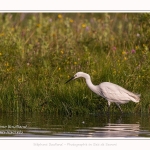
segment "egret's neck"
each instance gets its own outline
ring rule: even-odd
[[[98,94],[97,90],[97,86],[93,85],[93,82],[92,84],[90,76],[86,78],[86,83],[91,90],[95,93]]]

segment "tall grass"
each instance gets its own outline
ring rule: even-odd
[[[150,110],[149,92],[150,70],[150,46],[149,41],[150,33],[149,29],[150,15],[141,13],[133,14],[124,13],[120,14],[98,13],[93,14],[89,13],[86,14],[82,13],[71,14],[45,13],[30,14],[26,13],[20,14],[5,14],[0,14],[0,85],[0,112],[36,112],[75,113],[94,113],[105,112],[107,109],[107,102],[93,94],[87,87],[84,80],[80,79],[74,82],[68,84],[64,84],[66,80],[67,80],[78,71],[83,71],[90,74],[94,85],[104,81],[109,81],[118,84],[131,91],[141,94],[141,101],[139,104],[129,103],[122,106],[124,112],[149,112]],[[115,105],[112,105],[111,110],[112,112],[118,111]]]

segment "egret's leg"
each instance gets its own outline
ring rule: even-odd
[[[110,108],[111,102],[108,101],[108,115],[110,112]]]
[[[123,112],[119,104],[117,102],[116,104],[119,108],[121,112],[122,114]]]

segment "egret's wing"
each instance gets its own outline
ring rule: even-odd
[[[100,83],[100,95],[105,98],[111,102],[121,103],[125,103],[131,100],[135,102],[139,102],[140,98],[139,99],[139,95],[137,95],[119,86],[118,85],[107,82],[105,82],[101,85]]]

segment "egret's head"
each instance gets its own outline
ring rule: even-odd
[[[89,75],[83,72],[77,72],[76,74],[67,81],[65,82],[67,83],[72,80],[82,77],[86,78],[87,75]]]

